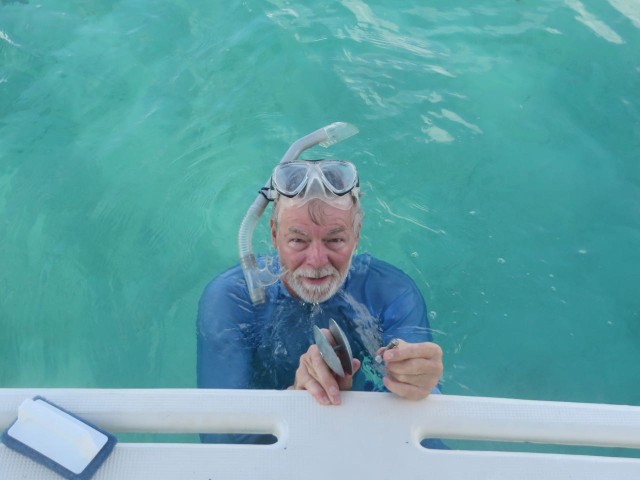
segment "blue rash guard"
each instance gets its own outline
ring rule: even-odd
[[[394,266],[365,254],[354,256],[349,273],[339,291],[328,300],[319,304],[309,304],[293,297],[280,280],[266,288],[266,302],[255,307],[250,300],[242,270],[239,266],[229,269],[209,283],[200,300],[197,327],[197,379],[199,388],[234,389],[286,389],[293,384],[300,357],[313,343],[313,325],[328,329],[329,319],[334,319],[346,334],[351,345],[353,356],[361,360],[362,366],[354,376],[352,389],[359,391],[383,391],[382,377],[385,369],[374,361],[377,350],[395,337],[412,343],[432,341],[426,306],[420,291],[411,278]],[[269,442],[262,436],[225,436],[204,434],[201,439],[206,442]]]

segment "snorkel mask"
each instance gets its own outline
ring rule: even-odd
[[[269,200],[284,202],[292,206],[301,206],[313,199],[319,199],[336,207],[346,210],[352,207],[359,194],[359,181],[355,166],[349,162],[338,160],[323,159],[321,160],[295,161],[278,164],[273,171],[270,182],[270,188],[262,188],[261,193]]]
[[[264,287],[276,282],[280,276],[271,272],[267,266],[259,269],[252,248],[252,234],[269,201],[277,201],[302,205],[314,198],[320,198],[339,208],[349,209],[353,204],[353,198],[358,196],[358,176],[355,168],[351,163],[337,160],[317,160],[303,161],[297,160],[301,153],[314,146],[319,145],[326,148],[358,133],[358,129],[350,123],[336,122],[315,131],[299,139],[291,145],[254,201],[243,218],[238,235],[239,255],[251,301],[255,306],[265,302]]]

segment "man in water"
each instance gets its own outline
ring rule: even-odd
[[[198,386],[202,388],[270,389],[289,389],[306,390],[322,405],[337,405],[341,403],[340,390],[381,391],[388,390],[401,397],[415,400],[427,397],[437,386],[443,368],[441,348],[432,342],[425,303],[415,283],[400,270],[367,254],[355,255],[363,216],[360,203],[357,172],[352,163],[334,160],[300,161],[275,167],[268,193],[274,202],[271,220],[271,239],[278,257],[266,260],[270,269],[279,273],[279,280],[265,288],[266,302],[256,305],[252,303],[240,265],[228,270],[216,278],[206,287],[200,302],[197,326],[198,364],[197,370]],[[354,354],[353,373],[340,378],[329,369],[314,342],[313,327],[327,328],[330,319],[334,320],[346,334]],[[394,349],[383,349],[392,339],[399,339]],[[335,341],[327,330],[323,330],[331,342]],[[374,360],[380,354],[382,362]]]

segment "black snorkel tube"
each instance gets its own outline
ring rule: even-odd
[[[269,201],[266,195],[259,193],[242,220],[238,235],[238,241],[240,261],[251,300],[254,305],[264,303],[266,298],[264,288],[276,282],[279,276],[271,272],[266,265],[262,270],[258,267],[256,259],[252,249],[252,238],[253,232]],[[354,135],[359,131],[355,126],[342,122],[336,122],[317,130],[299,139],[292,144],[279,163],[285,163],[297,160],[301,153],[314,146],[319,145],[326,148]],[[263,190],[268,191],[271,186],[269,178]]]

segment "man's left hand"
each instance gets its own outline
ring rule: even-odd
[[[381,348],[377,354],[381,354],[387,369],[387,375],[383,378],[383,382],[387,389],[401,397],[413,400],[426,398],[437,384],[443,371],[442,350],[437,344],[429,342],[419,343],[408,343],[400,340],[399,345],[392,349]]]

